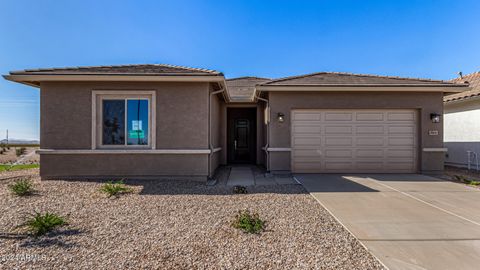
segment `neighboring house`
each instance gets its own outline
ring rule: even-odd
[[[132,178],[189,177],[204,179],[212,176],[219,165],[240,163],[264,165],[269,172],[288,171],[298,173],[397,173],[438,173],[442,171],[444,160],[442,112],[444,93],[456,93],[466,89],[468,84],[420,79],[324,72],[272,80],[264,78],[248,77],[225,80],[224,75],[216,71],[166,65],[128,65],[117,66],[39,69],[10,72],[6,79],[40,88],[41,104],[41,175],[43,179],[128,177]]]
[[[454,83],[464,83],[469,82],[471,90],[466,91],[444,97],[444,111],[445,117],[444,121],[445,125],[444,143],[448,150],[446,158],[446,164],[461,167],[467,167],[470,159],[471,169],[478,169],[480,156],[480,71],[451,80]]]

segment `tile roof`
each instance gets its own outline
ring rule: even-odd
[[[29,69],[18,71],[13,71],[9,73],[12,75],[189,75],[193,76],[198,75],[223,75],[222,73],[214,70],[196,68],[163,64],[137,64],[133,65],[98,66],[73,67],[55,68],[33,69]]]
[[[373,75],[348,73],[332,72],[320,72],[303,75],[287,77],[269,81],[260,85],[271,86],[279,85],[286,86],[297,86],[320,85],[345,86],[380,85],[426,85],[424,86],[432,85],[459,86],[459,84],[439,80],[435,80],[415,78],[408,78],[388,76]]]
[[[444,102],[448,102],[455,101],[464,100],[475,97],[480,96],[480,71],[463,76],[462,78],[457,78],[450,80],[450,82],[457,83],[464,83],[468,82],[470,87],[472,87],[472,89],[471,90],[463,91],[463,92],[450,95],[444,97]]]
[[[241,101],[253,101],[254,98],[255,88],[256,85],[270,81],[270,79],[266,78],[254,77],[250,77],[246,76],[248,77],[243,77],[228,79],[226,81],[227,88],[230,96],[232,100]]]

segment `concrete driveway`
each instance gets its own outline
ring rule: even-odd
[[[422,175],[407,174],[403,175],[369,175],[299,174],[294,177],[329,211],[385,265],[390,269],[480,269],[480,193],[478,189]]]

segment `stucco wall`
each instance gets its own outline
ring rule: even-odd
[[[480,155],[480,99],[469,99],[471,100],[456,102],[450,102],[445,104],[444,109],[444,119],[445,131],[444,136],[445,146],[448,150],[446,160],[446,164],[455,166],[466,167],[468,164],[468,156],[467,151],[472,151]],[[473,168],[476,168],[476,161],[471,157],[471,163],[473,164]]]
[[[277,92],[269,92],[269,98],[271,109],[270,140],[270,147],[275,148],[290,148],[290,112],[294,109],[340,109],[344,108],[353,109],[417,109],[419,113],[419,135],[418,133],[419,162],[418,167],[420,172],[429,173],[437,173],[443,170],[444,153],[440,152],[423,152],[421,148],[439,148],[443,147],[443,123],[432,123],[430,119],[430,113],[441,113],[443,110],[443,93],[414,92],[416,93],[384,92]],[[290,152],[270,152],[270,170],[275,171],[286,170],[290,170]],[[284,123],[279,123],[275,115],[280,112],[286,115]],[[440,135],[434,136],[429,135],[429,130],[437,130]]]
[[[222,154],[226,149],[223,145],[222,133],[223,123],[223,113],[222,115],[224,103],[221,97],[222,93],[212,96],[211,101],[211,132],[212,146],[215,150],[215,148],[221,148],[221,150],[212,154],[211,159],[210,167],[210,171],[212,175],[221,163],[221,158]],[[209,91],[211,92],[215,91],[211,86]]]
[[[156,90],[156,149],[208,149],[208,96],[209,87],[208,83],[181,83],[105,82],[46,82],[41,84],[41,149],[91,149],[92,101],[92,90]],[[41,173],[42,177],[70,172],[71,175],[90,175],[95,174],[116,175],[120,172],[129,173],[139,173],[143,170],[147,174],[156,174],[169,175],[174,173],[186,175],[208,175],[208,154],[191,156],[187,155],[150,155],[145,156],[121,155],[69,155],[63,156],[41,154]],[[92,160],[104,163],[97,166],[91,166]],[[78,166],[73,168],[72,162],[78,162]],[[70,168],[66,172],[64,168]]]
[[[258,165],[265,165],[265,151],[261,149],[264,147],[266,143],[265,136],[265,127],[266,129],[265,121],[265,117],[264,113],[265,107],[265,102],[261,101],[258,102],[257,111],[257,156],[256,161]]]
[[[135,178],[157,176],[177,176],[194,177],[205,180],[207,175],[208,162],[207,155],[171,155],[149,154],[119,154],[111,155],[101,154],[65,155],[49,154],[41,156],[41,173],[42,179],[75,178],[128,177]]]

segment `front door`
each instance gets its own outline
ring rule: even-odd
[[[254,164],[256,160],[256,108],[228,108],[227,114],[228,122],[228,142],[227,152],[228,154],[228,163],[235,163]]]

